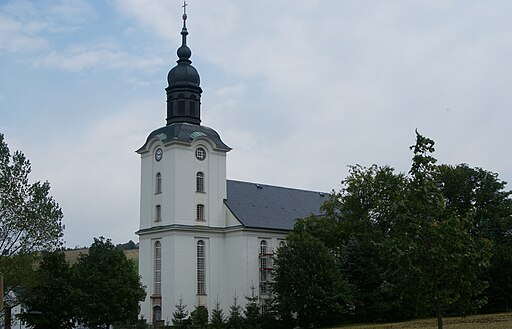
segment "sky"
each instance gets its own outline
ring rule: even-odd
[[[189,0],[187,10],[188,44],[192,51],[191,61],[201,76],[202,98],[202,124],[214,128],[231,148],[227,160],[228,179],[322,191],[339,190],[350,165],[390,165],[400,172],[408,172],[412,156],[409,146],[415,142],[415,130],[435,141],[437,162],[454,165],[464,163],[498,173],[501,180],[512,181],[512,110],[512,19],[512,1],[314,0],[203,1]],[[177,0],[33,0],[0,0],[0,130],[12,151],[21,150],[32,163],[31,181],[50,181],[51,193],[64,212],[65,242],[67,247],[89,246],[95,237],[104,236],[116,243],[137,240],[139,216],[140,157],[136,152],[151,131],[165,125],[167,73],[176,64],[182,21],[182,2]]]

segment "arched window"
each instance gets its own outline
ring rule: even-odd
[[[196,216],[197,214],[196,220],[199,221],[205,221],[205,206],[202,204],[198,204],[197,207]]]
[[[178,111],[178,115],[181,116],[185,115],[185,104],[184,95],[182,94],[178,94],[177,96],[178,100],[177,103]]]
[[[281,248],[285,246],[286,244],[286,242],[284,241],[280,241],[279,244],[279,248]]]
[[[271,267],[270,260],[270,256],[268,252],[268,244],[266,240],[262,240],[260,243],[259,265],[260,279],[260,295],[267,295],[269,290],[269,282]]]
[[[196,192],[204,192],[204,173],[202,172],[198,172],[196,175]]]
[[[161,220],[161,205],[156,205],[155,210],[155,222],[160,222]]]
[[[161,307],[159,306],[154,306],[153,309],[153,322],[161,321]]]
[[[206,295],[205,282],[205,244],[203,240],[199,240],[197,243],[197,294],[200,295]]]
[[[155,193],[161,193],[162,185],[161,173],[157,173],[155,179],[155,184],[156,190],[155,188]]]
[[[161,261],[162,257],[161,250],[161,245],[160,241],[156,241],[154,245],[154,262],[155,260],[154,267],[154,294],[159,295],[161,294]]]
[[[260,243],[260,254],[263,255],[267,254],[267,242],[266,240],[262,240]]]

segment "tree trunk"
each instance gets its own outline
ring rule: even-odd
[[[9,306],[4,306],[4,328],[7,329],[11,329],[11,323],[12,319],[11,314],[12,308]]]
[[[436,308],[437,321],[438,329],[442,329],[443,327],[443,317],[440,303],[438,301]]]

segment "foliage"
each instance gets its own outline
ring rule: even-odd
[[[16,151],[12,156],[4,140],[4,136],[0,133],[0,256],[7,257],[21,253],[28,253],[45,250],[54,250],[62,245],[62,239],[64,226],[61,222],[63,216],[60,207],[49,194],[50,186],[48,182],[37,182],[30,184],[28,176],[31,171],[30,163],[20,151]]]
[[[178,304],[175,305],[176,309],[173,313],[172,316],[172,322],[176,329],[177,328],[186,328],[187,326],[188,311],[186,309],[187,306],[183,303],[183,297],[179,297]]]
[[[191,312],[191,317],[190,315],[191,322],[194,327],[195,328],[199,328],[203,329],[208,327],[208,310],[205,306],[201,305],[197,305],[199,306],[196,306],[195,310]]]
[[[313,279],[303,280],[310,266],[325,254],[333,256],[335,263],[329,269],[340,268],[340,277],[347,281],[338,290],[331,288],[345,297],[345,305],[350,312],[350,320],[363,322],[398,320],[436,314],[440,326],[444,314],[472,314],[489,300],[486,310],[507,310],[512,304],[512,204],[509,191],[504,191],[505,182],[500,181],[497,175],[479,168],[470,168],[466,165],[450,166],[437,164],[434,155],[434,141],[417,133],[416,142],[411,148],[414,154],[409,174],[396,173],[388,166],[381,167],[374,165],[368,168],[357,165],[350,167],[350,175],[344,180],[342,190],[331,195],[321,208],[322,216],[312,216],[298,221],[288,240],[288,247],[278,250],[274,287],[282,321],[293,312],[302,317],[296,309],[311,302],[307,297],[299,295],[315,284]],[[290,301],[284,300],[281,290],[296,294]],[[323,317],[321,313],[310,312],[310,323]],[[279,274],[280,267],[288,263],[289,276]],[[315,250],[316,254],[308,253],[308,249]],[[324,267],[316,266],[323,273]],[[297,303],[296,307],[290,307],[291,303]]]
[[[116,245],[116,247],[122,250],[129,250],[138,249],[138,244],[131,240],[130,240],[126,243]]]
[[[274,264],[274,281],[273,290],[280,313],[285,317],[289,314],[295,314],[300,327],[322,326],[337,322],[347,312],[351,302],[348,285],[341,275],[339,263],[322,241],[305,231],[296,229],[287,237],[287,244],[279,249],[279,252]]]
[[[221,309],[219,300],[218,299],[215,301],[215,305],[212,310],[211,315],[210,328],[215,329],[220,329],[225,328],[225,322],[226,322],[224,314],[222,309]]]
[[[444,313],[451,309],[461,312],[471,312],[480,302],[473,298],[486,288],[486,284],[482,279],[482,270],[488,266],[490,257],[490,242],[472,233],[474,225],[474,213],[458,211],[448,205],[439,180],[439,167],[435,165],[436,159],[431,155],[434,151],[434,142],[418,133],[416,143],[411,148],[414,152],[413,162],[410,172],[407,197],[388,244],[395,257],[390,271],[401,280],[399,284],[405,296],[415,302],[416,308],[433,310],[438,317],[438,327],[442,329],[442,318]]]
[[[244,321],[245,327],[248,329],[261,329],[261,315],[259,301],[259,297],[253,294],[253,297],[245,297],[247,302],[244,311],[245,318]]]
[[[77,283],[82,285],[79,295],[78,307],[80,311],[79,318],[85,324],[92,327],[104,325],[107,327],[111,324],[119,322],[133,322],[137,320],[139,309],[138,303],[145,298],[145,292],[138,275],[135,271],[133,262],[127,259],[122,250],[116,248],[109,239],[95,238],[88,253],[80,256],[75,266]]]
[[[239,305],[237,301],[238,297],[236,296],[234,297],[233,298],[233,303],[230,307],[230,311],[227,322],[227,328],[234,329],[239,329],[243,327],[243,323],[242,310],[241,306]]]
[[[4,310],[6,327],[10,327],[11,309],[21,302],[18,294],[11,292],[17,292],[23,286],[32,286],[33,280],[31,275],[33,258],[38,251],[49,251],[54,250],[61,246],[64,227],[62,220],[63,215],[59,206],[49,194],[50,186],[48,182],[29,183],[29,175],[31,171],[31,164],[21,151],[15,151],[12,155],[4,139],[4,135],[0,133],[0,264],[4,277]]]
[[[38,284],[32,287],[27,287],[21,292],[24,296],[24,304],[27,311],[21,314],[20,318],[27,323],[27,326],[36,329],[54,328],[59,329],[74,328],[76,320],[75,303],[74,297],[76,292],[72,284],[72,276],[71,269],[65,258],[64,253],[61,252],[45,253],[36,274]]]

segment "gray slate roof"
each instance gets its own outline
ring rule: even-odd
[[[145,143],[137,152],[140,153],[146,150],[146,147],[151,139],[157,137],[161,139],[163,143],[178,142],[183,142],[190,143],[195,139],[201,137],[206,137],[213,141],[217,149],[228,151],[232,149],[224,143],[217,132],[211,128],[205,126],[188,123],[174,123],[160,128],[152,132],[148,137]]]
[[[267,185],[239,181],[227,180],[227,199],[225,203],[239,221],[246,227],[285,230],[292,230],[296,219],[306,217],[312,214],[320,214],[319,209],[322,203],[326,201],[329,193],[311,191]]]

